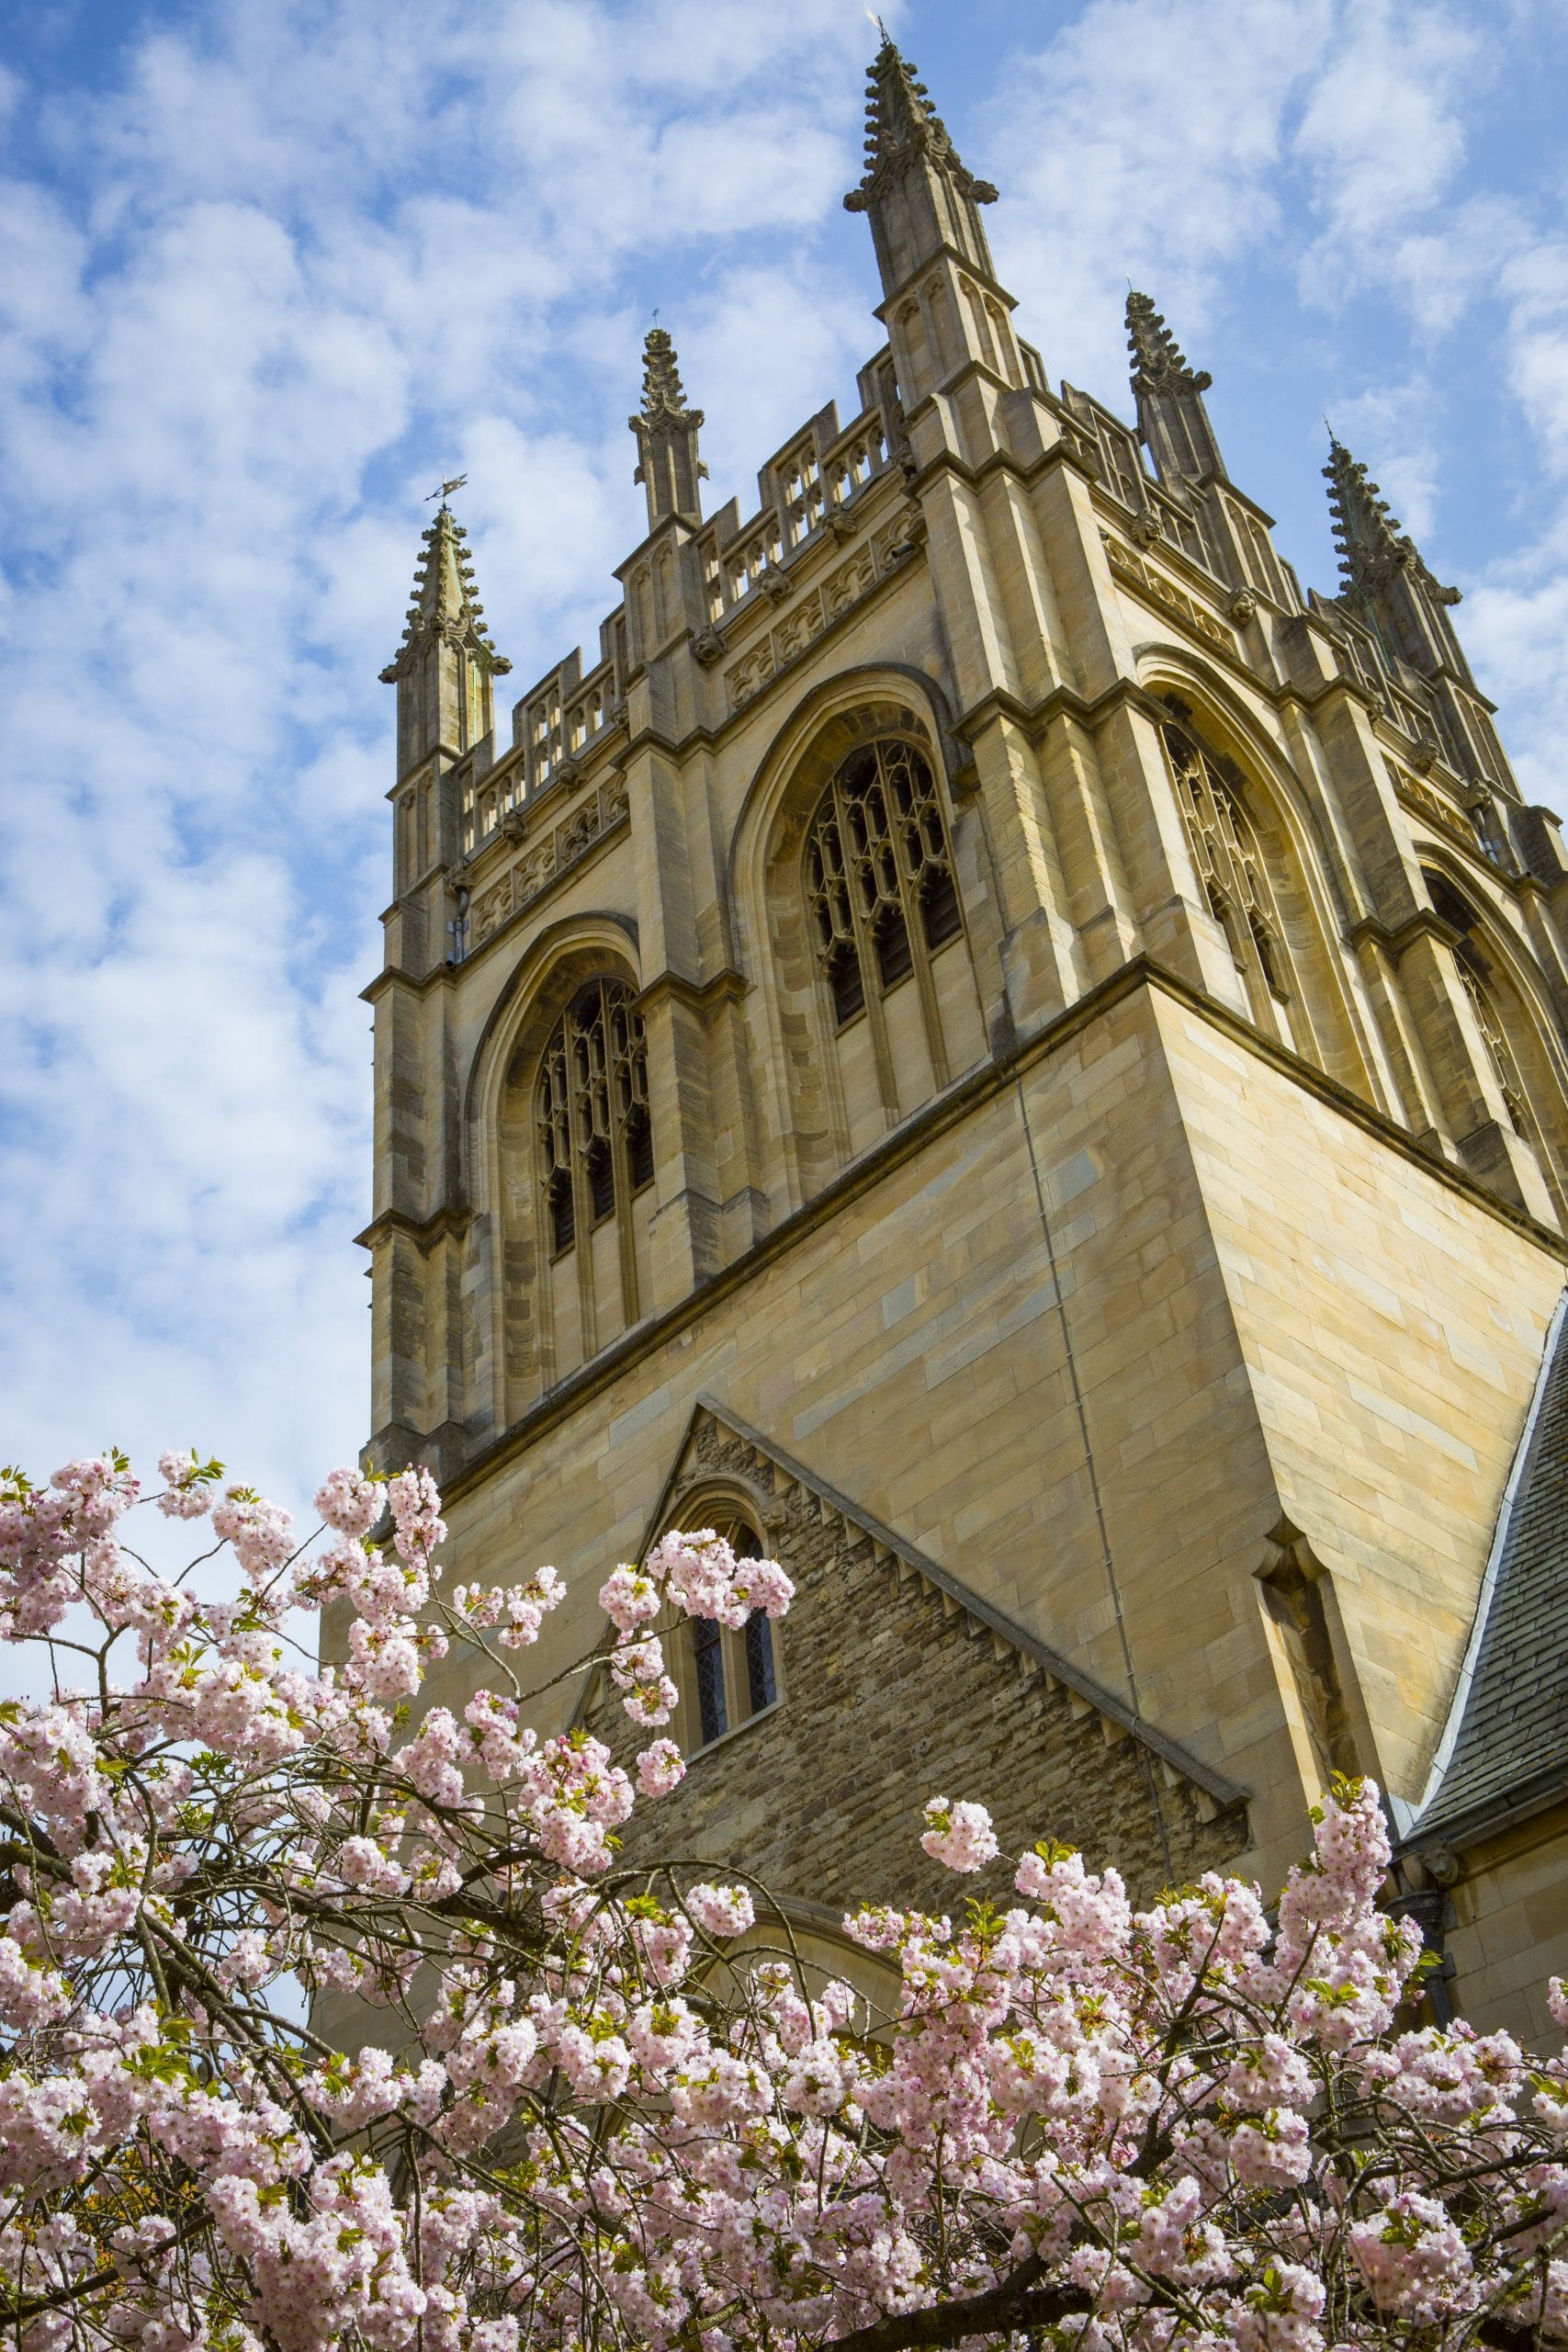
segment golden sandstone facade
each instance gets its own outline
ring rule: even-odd
[[[1374,1771],[1410,1841],[1404,1873],[1469,2013],[1538,2031],[1545,1972],[1568,1962],[1555,1797],[1500,1806],[1459,1847],[1422,1848],[1418,1815],[1476,1671],[1478,1602],[1563,1280],[1568,1133],[1568,865],[1551,817],[1523,806],[1438,586],[1346,450],[1328,468],[1346,576],[1337,598],[1303,595],[1258,508],[1227,479],[1195,375],[1145,299],[1129,300],[1137,427],[1043,372],[991,269],[976,182],[891,44],[873,67],[864,183],[888,341],[862,371],[857,416],[820,411],[761,471],[760,512],[702,517],[698,433],[666,334],[652,333],[636,435],[649,523],[590,668],[574,653],[495,724],[497,675],[459,527],[445,507],[427,534],[396,681],[395,883],[377,1018],[374,1457],[437,1467],[464,1577],[507,1580],[552,1559],[571,1584],[541,1662],[551,1672],[594,1640],[601,1577],[668,1524],[728,1524],[781,1556],[801,1590],[766,1654],[737,1635],[683,1662],[689,1777],[657,1825],[682,1851],[751,1862],[802,1907],[922,1889],[908,1789],[987,1801],[1010,1837],[1067,1833],[1149,1888],[1231,1861],[1276,1884],[1331,1769]],[[543,1707],[619,1738],[607,1696],[567,1679]]]

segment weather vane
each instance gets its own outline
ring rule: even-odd
[[[461,474],[457,477],[443,481],[439,488],[427,494],[425,503],[439,498],[444,505],[449,494],[453,492],[466,485],[468,478],[466,474]]]

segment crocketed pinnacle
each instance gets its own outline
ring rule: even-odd
[[[650,530],[673,514],[690,520],[701,519],[700,483],[708,471],[699,454],[699,431],[705,421],[703,412],[687,406],[671,336],[657,324],[645,336],[642,400],[639,411],[627,420],[639,453],[634,479],[644,486]]]
[[[1451,605],[1461,601],[1458,589],[1440,585],[1429,571],[1410,537],[1404,533],[1362,461],[1356,460],[1330,432],[1330,461],[1322,470],[1327,479],[1335,539],[1346,591],[1366,594],[1376,590],[1397,571],[1414,574],[1439,603]]]
[[[688,411],[671,336],[657,325],[647,333],[644,349],[644,374],[641,415],[649,425],[677,417],[699,428],[705,420],[700,411]]]
[[[868,74],[864,174],[862,182],[843,198],[846,209],[865,211],[882,176],[912,155],[919,155],[950,176],[960,193],[981,204],[995,201],[998,192],[990,183],[976,178],[965,169],[923,85],[890,39],[886,38]]]
[[[1213,379],[1207,371],[1191,370],[1166,322],[1147,294],[1129,290],[1126,306],[1126,322],[1133,366],[1132,380],[1134,392],[1183,389],[1201,392],[1210,388]]]
[[[395,659],[379,673],[382,683],[393,683],[405,673],[419,644],[441,639],[478,654],[492,672],[504,674],[512,667],[509,661],[498,655],[482,622],[483,606],[476,598],[471,560],[466,550],[467,534],[445,503],[422,536],[421,553],[402,639]]]

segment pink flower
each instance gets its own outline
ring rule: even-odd
[[[598,1598],[600,1605],[622,1634],[630,1634],[639,1626],[652,1622],[658,1615],[662,1605],[660,1594],[651,1577],[634,1567],[622,1563],[600,1588]]]
[[[684,1906],[690,1917],[711,1936],[728,1938],[746,1932],[754,1923],[754,1909],[750,1893],[740,1886],[719,1887],[705,1882],[690,1889],[683,1897]]]
[[[930,1799],[923,1809],[927,1827],[920,1840],[923,1850],[956,1872],[976,1872],[995,1858],[1000,1850],[986,1807],[967,1801],[951,1806],[943,1796]]]
[[[649,1799],[657,1799],[670,1793],[684,1777],[686,1769],[679,1749],[673,1739],[658,1739],[637,1757],[637,1780],[641,1794]]]
[[[330,1473],[313,1497],[314,1508],[321,1519],[337,1532],[355,1542],[368,1535],[379,1518],[386,1504],[386,1487],[353,1466],[341,1466]]]

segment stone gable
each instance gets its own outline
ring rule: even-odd
[[[1080,1848],[1095,1867],[1114,1860],[1137,1898],[1227,1864],[1247,1844],[1245,1801],[1211,1773],[1204,1787],[1140,1734],[1111,1695],[1047,1668],[1042,1645],[998,1630],[1000,1620],[891,1534],[873,1532],[822,1487],[705,1409],[699,1410],[667,1492],[661,1524],[685,1525],[684,1500],[709,1505],[716,1487],[747,1499],[762,1521],[765,1540],[796,1584],[796,1600],[776,1629],[781,1691],[776,1704],[692,1757],[681,1789],[633,1816],[625,1850],[628,1861],[686,1860],[744,1868],[777,1895],[836,1907],[865,1900],[952,1909],[964,1894],[1004,1895],[1009,1875],[998,1868],[961,1883],[919,1848],[920,1806],[934,1793],[987,1804],[1007,1852],[1049,1836]],[[580,1719],[627,1767],[649,1735],[628,1721],[608,1679],[601,1678]]]

